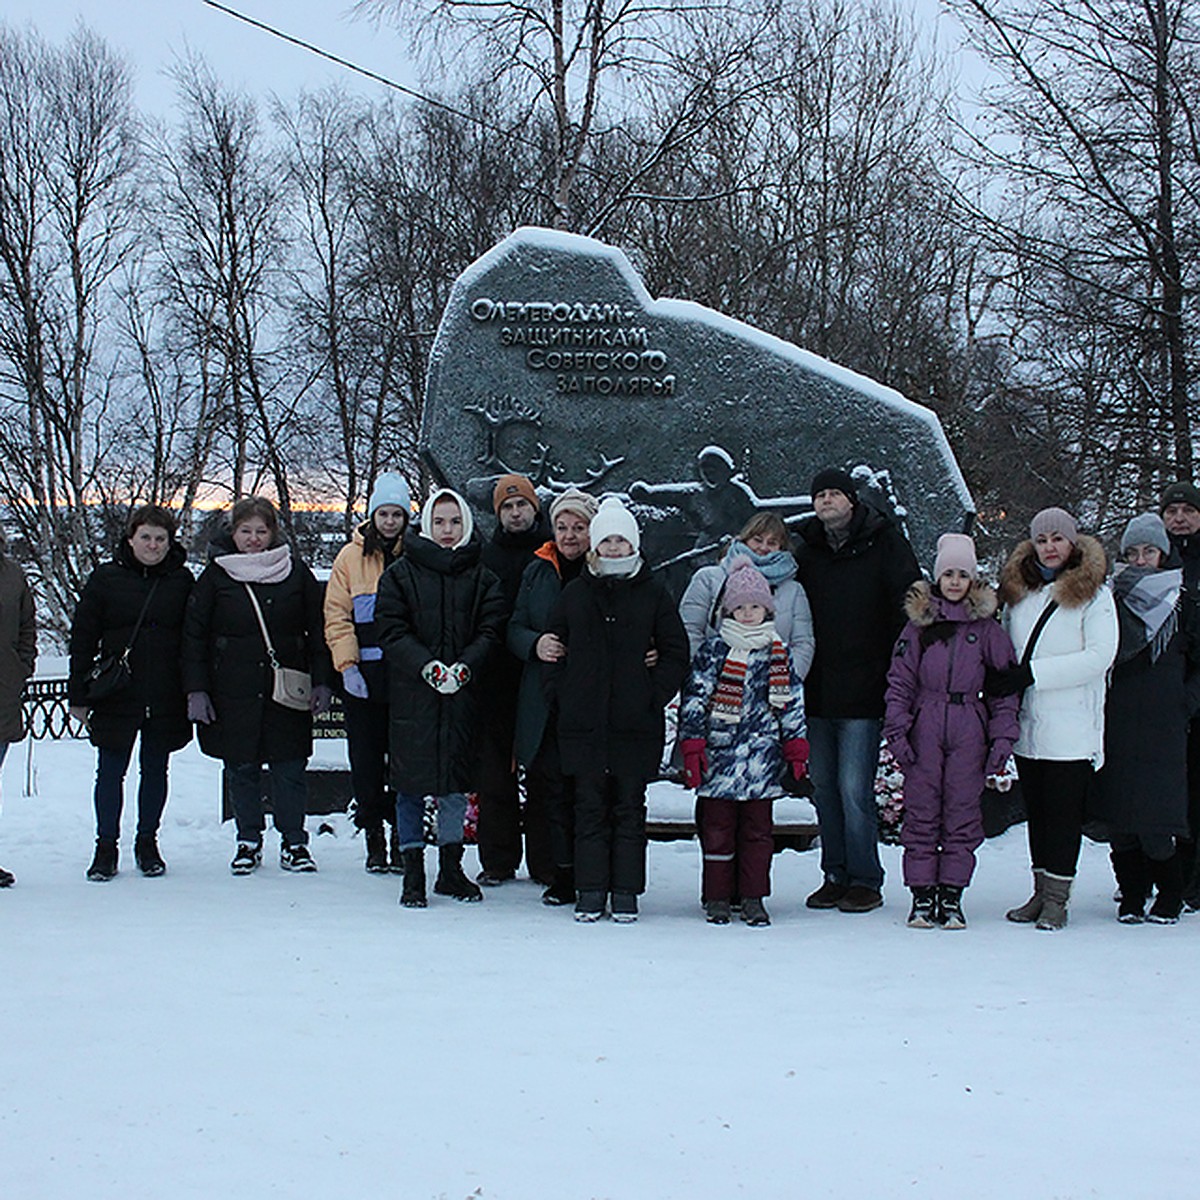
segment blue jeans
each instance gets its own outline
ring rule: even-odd
[[[309,837],[304,827],[307,803],[305,772],[306,759],[297,759],[266,763],[272,804],[274,826],[287,846],[306,845]],[[263,765],[258,763],[234,763],[226,761],[224,765],[226,783],[235,818],[238,842],[261,845],[265,824],[262,784]]]
[[[126,746],[118,748],[99,747],[94,795],[97,835],[98,839],[115,841],[119,839],[124,796],[124,781],[132,755],[134,741],[132,737]],[[152,836],[157,833],[166,801],[169,751],[162,747],[149,744],[141,737],[139,748],[139,772],[137,836]]]
[[[396,813],[395,830],[401,850],[424,847],[424,796],[398,792],[396,796]],[[463,793],[452,793],[444,796],[436,797],[438,840],[439,845],[461,844],[464,839],[464,824],[467,806],[467,795]]]
[[[880,744],[881,720],[876,718],[818,718],[809,716],[807,733],[810,746],[810,771],[820,827],[821,867],[826,880],[839,884],[863,886],[879,890],[885,877],[878,853],[878,811],[874,791]]]

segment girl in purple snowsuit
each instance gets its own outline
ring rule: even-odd
[[[983,840],[981,796],[986,776],[1002,772],[1018,734],[1019,697],[983,697],[985,669],[1015,666],[1013,643],[995,618],[997,599],[994,590],[978,581],[974,542],[964,534],[945,534],[938,540],[933,586],[921,580],[908,591],[905,608],[909,619],[896,644],[888,676],[884,731],[889,748],[905,775],[905,812],[902,830],[904,880],[914,896],[908,922],[910,928],[965,928],[960,895],[972,878],[976,850]]]

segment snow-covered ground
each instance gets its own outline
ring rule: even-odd
[[[4,769],[0,861],[18,875],[18,886],[0,894],[0,1196],[10,1199],[373,1197],[508,1200],[853,1197],[1195,1197],[1200,916],[1171,927],[1117,925],[1104,848],[1087,845],[1068,930],[1054,935],[1005,923],[1002,910],[1027,895],[1024,830],[1015,830],[983,847],[977,882],[966,895],[967,932],[908,931],[897,850],[886,849],[888,905],[865,917],[807,911],[802,898],[818,881],[817,852],[776,857],[771,929],[707,927],[699,915],[697,850],[688,843],[654,845],[639,924],[578,926],[567,911],[543,908],[532,883],[509,884],[472,906],[434,897],[424,913],[397,907],[398,878],[365,875],[361,844],[341,818],[312,842],[320,873],[293,877],[278,870],[273,835],[262,871],[245,880],[228,875],[233,833],[218,823],[217,768],[192,746],[177,756],[161,842],[169,874],[146,881],[131,866],[132,802],[127,808],[121,874],[108,885],[89,884],[91,748],[83,742],[36,746],[38,796],[22,796],[25,746],[13,747]]]

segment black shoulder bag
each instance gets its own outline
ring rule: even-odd
[[[127,644],[121,652],[98,657],[85,678],[85,700],[90,707],[126,689],[132,681],[132,669],[128,659],[160,580],[155,579],[140,612]]]

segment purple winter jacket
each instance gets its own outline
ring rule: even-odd
[[[918,759],[940,761],[944,754],[962,750],[971,759],[984,761],[988,774],[1002,770],[1018,734],[1019,697],[982,697],[985,669],[1016,665],[1014,649],[1007,633],[995,618],[997,598],[992,588],[976,582],[962,601],[953,604],[934,592],[928,582],[920,581],[909,590],[904,604],[909,620],[896,642],[888,675],[884,732],[889,749],[906,772]],[[922,632],[943,621],[954,626],[949,638],[926,636],[927,645],[922,646]]]

